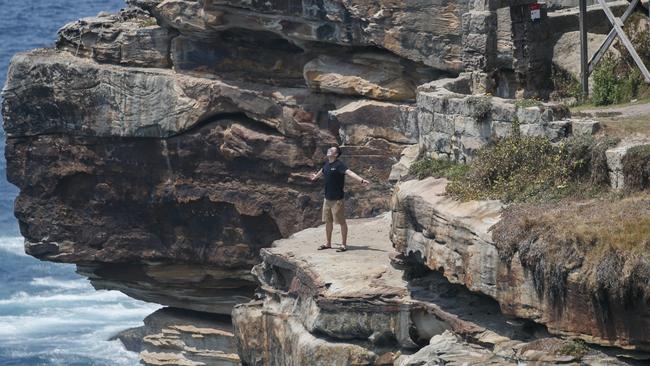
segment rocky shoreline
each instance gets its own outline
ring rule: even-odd
[[[534,273],[515,257],[503,259],[489,230],[502,219],[502,201],[457,202],[445,194],[444,179],[408,180],[408,166],[422,156],[462,163],[471,163],[480,149],[514,133],[543,137],[555,144],[569,137],[596,134],[598,121],[573,118],[564,105],[539,100],[548,98],[553,53],[548,49],[571,29],[550,27],[576,15],[549,14],[544,6],[538,22],[531,19],[531,1],[457,1],[398,3],[387,1],[310,1],[130,0],[122,12],[85,18],[62,27],[55,47],[14,55],[2,96],[8,180],[21,189],[14,207],[27,253],[42,260],[71,263],[98,289],[115,289],[135,298],[168,306],[145,319],[145,325],[116,336],[147,365],[427,365],[450,364],[493,365],[630,365],[650,359],[650,303],[636,298],[625,304],[594,302],[585,291],[579,267],[571,277],[560,307],[535,289]],[[350,251],[315,251],[322,239],[320,186],[308,178],[321,165],[325,148],[339,143],[346,163],[354,171],[373,182],[370,187],[348,184],[346,214],[350,219]],[[649,144],[647,139],[630,139],[605,152],[613,189],[625,189],[623,162],[629,150]]]

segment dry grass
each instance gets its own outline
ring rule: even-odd
[[[545,202],[569,197],[593,197],[608,189],[609,179],[605,154],[606,149],[615,145],[617,141],[609,138],[575,137],[554,145],[545,137],[523,136],[513,134],[479,150],[476,157],[462,173],[453,176],[447,188],[447,193],[460,200],[500,199],[505,202]]]
[[[517,254],[523,265],[532,270],[537,292],[559,303],[564,298],[567,274],[577,270],[588,289],[595,293],[604,291],[614,298],[624,301],[632,301],[640,296],[650,299],[650,193],[644,192],[621,198],[613,194],[608,197],[586,201],[565,200],[560,202],[534,205],[530,204],[513,205],[504,212],[504,219],[493,227],[494,236],[501,258],[509,260]]]
[[[629,136],[635,136],[639,135],[650,136],[650,116],[634,116],[632,117],[615,118],[609,117],[603,118],[599,118],[603,127],[603,131],[607,135],[615,137],[622,138]]]

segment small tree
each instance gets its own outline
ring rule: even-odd
[[[603,58],[594,71],[593,76],[594,85],[592,95],[592,102],[596,105],[607,105],[615,103],[620,100],[620,93],[619,78],[616,72],[617,66],[617,62],[612,56],[607,56]]]

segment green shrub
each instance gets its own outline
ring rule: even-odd
[[[475,159],[471,164],[466,179],[452,181],[447,188],[447,192],[464,200],[477,199],[501,199],[507,202],[514,201],[526,201],[546,191],[564,188],[567,178],[567,172],[564,168],[560,151],[550,143],[549,139],[542,137],[515,137],[503,138],[495,144],[479,151]]]
[[[648,89],[638,68],[629,51],[618,41],[614,46],[618,51],[621,57],[615,58],[609,55],[603,58],[594,71],[593,76],[593,84],[592,102],[596,105],[605,105],[626,102],[645,94]],[[639,14],[634,14],[626,24],[625,29],[640,58],[646,62],[650,62],[650,44],[648,40],[650,36],[646,23],[648,19]]]
[[[583,179],[591,185],[609,185],[609,174],[606,155],[605,154],[606,150],[616,145],[619,141],[619,139],[607,136],[596,139],[591,136],[575,136],[566,140],[563,145],[566,152],[566,160],[569,165],[569,169],[571,172],[571,178],[579,180]]]
[[[585,341],[580,339],[575,338],[570,341],[571,342],[566,344],[557,351],[558,354],[563,355],[567,355],[575,357],[580,358],[584,356],[589,353],[589,349],[587,346]]]
[[[640,71],[636,68],[632,68],[626,75],[628,75],[622,79],[619,86],[619,93],[620,102],[626,102],[630,101],[638,96],[641,86],[644,81]]]
[[[490,98],[481,96],[471,96],[467,98],[466,102],[471,111],[471,116],[476,119],[480,121],[487,117],[490,112],[492,107]]]
[[[139,22],[141,27],[147,27],[157,25],[157,21],[156,18],[150,17],[152,18],[147,18],[142,20]]]
[[[575,98],[579,104],[583,101],[582,89],[579,81],[571,74],[553,65],[552,70],[551,80],[553,84],[554,98]]]
[[[542,102],[536,99],[525,98],[523,99],[519,99],[515,101],[515,105],[518,107],[523,108],[538,106],[542,105]]]
[[[593,80],[594,84],[592,94],[592,102],[596,105],[607,105],[617,103],[622,100],[621,93],[621,81],[617,73],[617,63],[614,58],[607,56],[601,60],[601,61],[593,72]]]
[[[573,138],[555,146],[545,137],[520,136],[513,131],[512,136],[501,139],[492,145],[480,150],[463,175],[454,177],[447,187],[448,193],[462,200],[487,199],[498,199],[508,202],[524,202],[554,200],[572,195],[591,195],[605,188],[608,183],[608,174],[605,153],[606,149],[617,142],[607,138],[595,139],[591,137]],[[513,123],[513,130],[516,130],[517,123]]]
[[[468,169],[466,165],[457,163],[449,160],[439,159],[433,159],[429,157],[426,157],[419,159],[412,164],[409,169],[409,174],[414,176],[420,179],[424,179],[428,177],[432,177],[439,178],[443,177],[451,179],[457,179],[463,176]]]

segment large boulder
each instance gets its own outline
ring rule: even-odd
[[[89,57],[101,62],[140,67],[155,67],[166,68],[171,66],[170,53],[170,42],[177,33],[172,29],[158,26],[155,19],[140,8],[128,8],[117,14],[102,13],[95,17],[84,18],[67,24],[59,30],[57,44],[57,48],[67,50],[80,57]]]

